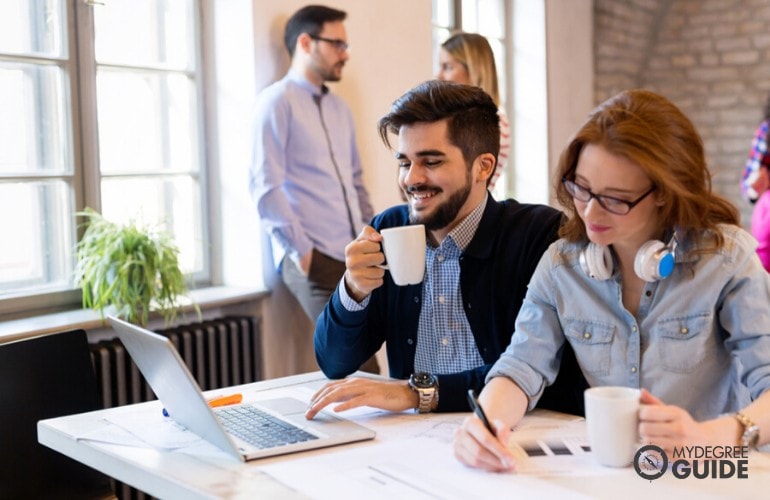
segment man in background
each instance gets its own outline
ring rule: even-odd
[[[325,83],[339,81],[349,56],[345,24],[346,12],[319,5],[309,5],[290,16],[285,29],[284,42],[291,58],[290,70],[284,78],[264,89],[257,98],[254,127],[254,145],[250,176],[250,189],[260,217],[273,242],[275,264],[283,281],[312,321],[316,320],[345,270],[344,248],[372,217],[373,211],[362,180],[362,172],[351,111],[344,101],[330,92]],[[375,366],[367,365],[366,369],[377,371]]]

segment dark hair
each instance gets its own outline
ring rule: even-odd
[[[287,22],[284,34],[284,43],[291,57],[293,57],[296,46],[297,39],[302,33],[306,33],[312,36],[318,36],[321,32],[325,23],[329,22],[344,21],[347,15],[346,12],[321,5],[308,5],[295,12]]]
[[[651,180],[656,190],[656,195],[662,202],[659,219],[661,233],[677,227],[680,235],[698,242],[703,242],[702,236],[703,230],[710,230],[715,237],[715,245],[719,248],[724,242],[717,225],[721,223],[738,225],[738,211],[732,204],[712,191],[710,173],[707,169],[702,139],[689,119],[668,99],[651,91],[637,89],[625,91],[607,100],[592,111],[587,120],[577,132],[561,155],[557,169],[557,198],[569,217],[560,229],[560,235],[570,241],[587,241],[585,225],[577,215],[573,198],[560,181],[563,177],[573,179],[580,154],[585,146],[591,144],[600,146],[613,155],[625,158],[640,167]]]
[[[461,150],[466,163],[469,167],[480,154],[491,153],[497,158],[500,147],[500,130],[498,109],[491,96],[478,87],[445,81],[431,80],[414,87],[400,97],[392,104],[390,112],[379,120],[378,125],[379,134],[386,146],[391,147],[388,133],[398,134],[401,127],[422,122],[430,123],[447,120],[447,132],[449,141]]]

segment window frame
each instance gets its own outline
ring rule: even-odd
[[[88,206],[100,211],[102,206],[101,188],[102,174],[100,169],[98,140],[86,140],[98,137],[97,99],[96,78],[98,65],[95,56],[94,9],[100,7],[99,3],[80,0],[61,0],[62,15],[66,16],[61,28],[64,32],[62,49],[67,52],[60,56],[17,55],[0,53],[0,61],[12,61],[54,64],[63,70],[63,98],[67,100],[61,107],[69,112],[68,120],[69,138],[67,162],[72,162],[67,170],[17,175],[0,175],[0,181],[60,179],[67,183],[72,194],[69,202],[75,211],[71,214],[73,227],[73,250],[69,257],[71,265],[75,265],[74,244],[82,236],[84,229],[74,213]],[[204,12],[208,7],[208,0],[192,0],[192,43],[191,54],[194,59],[194,69],[182,72],[174,70],[171,74],[183,73],[194,78],[195,117],[197,121],[196,153],[199,169],[195,172],[186,172],[185,177],[197,181],[200,215],[195,224],[200,226],[201,244],[202,269],[192,275],[196,286],[212,284],[215,271],[213,263],[212,223],[210,181],[212,175],[211,160],[207,146],[214,136],[207,120],[209,67],[207,67]],[[14,293],[0,297],[0,313],[4,321],[18,319],[40,314],[81,308],[81,290],[75,287],[70,275],[66,288]],[[172,176],[178,173],[169,171]]]

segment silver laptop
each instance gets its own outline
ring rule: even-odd
[[[303,417],[308,404],[293,398],[279,398],[213,409],[208,404],[195,380],[170,340],[165,337],[114,317],[107,316],[125,347],[170,416],[177,422],[207,441],[241,460],[249,460],[371,439],[375,438],[375,432],[354,422],[325,411],[320,412],[312,421]]]

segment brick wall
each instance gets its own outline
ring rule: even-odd
[[[739,180],[755,129],[762,118],[762,110],[770,89],[770,0],[595,0],[595,95],[597,103],[625,88],[643,87],[659,92],[673,101],[691,118],[703,137],[709,166],[712,172],[714,190],[733,201],[741,211],[743,224],[748,227],[752,207],[741,198]]]

